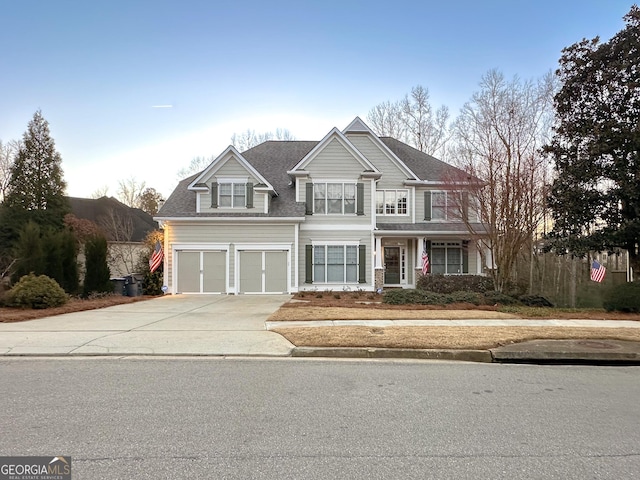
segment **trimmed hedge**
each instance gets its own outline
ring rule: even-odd
[[[519,300],[523,305],[531,307],[554,307],[554,304],[544,297],[539,295],[524,295],[519,297]]]
[[[489,292],[494,290],[494,285],[493,280],[489,277],[477,275],[443,275],[437,274],[435,275],[423,275],[418,278],[417,284],[417,288],[421,290],[434,292],[442,294],[449,294],[459,291],[469,291],[479,293]]]
[[[603,307],[608,311],[615,311],[635,313],[640,313],[640,282],[630,282],[628,283],[622,284],[610,289],[605,295],[603,303]]]
[[[37,276],[32,273],[22,277],[6,294],[5,302],[6,306],[37,309],[42,309],[64,305],[69,300],[65,292],[56,281],[44,275]]]
[[[488,292],[484,294],[466,291],[456,291],[446,294],[416,289],[393,289],[385,292],[382,299],[383,303],[394,305],[412,304],[429,305],[445,305],[453,303],[468,303],[476,305],[492,305],[497,304],[508,305],[520,303],[517,299],[497,292]]]

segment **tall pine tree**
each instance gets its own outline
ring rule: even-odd
[[[20,232],[30,220],[41,227],[62,228],[64,216],[69,210],[68,201],[64,195],[66,184],[63,178],[60,154],[56,151],[54,140],[50,137],[49,125],[38,109],[29,123],[10,171],[10,177],[5,198],[0,209],[0,256],[10,256],[19,238]]]
[[[30,213],[33,217],[29,218],[42,225],[62,226],[64,215],[70,210],[65,194],[66,183],[63,178],[62,161],[60,154],[55,150],[55,143],[50,134],[49,125],[38,109],[29,123],[27,131],[23,134],[23,140],[11,169],[11,175],[5,200],[5,207]]]
[[[582,256],[591,251],[613,250],[617,247],[628,250],[631,265],[636,272],[640,270],[640,10],[635,4],[625,17],[626,27],[604,44],[598,38],[584,40],[564,49],[557,74],[563,86],[555,98],[556,120],[552,141],[545,148],[555,161],[557,175],[549,199],[549,204],[552,209],[554,224],[550,237],[552,247],[559,253],[569,252]]]

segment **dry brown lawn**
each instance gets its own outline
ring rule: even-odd
[[[286,338],[296,346],[333,347],[366,347],[422,349],[486,349],[508,344],[537,339],[600,339],[640,341],[640,329],[630,328],[592,328],[570,327],[395,327],[339,327],[284,328],[273,330]]]
[[[426,327],[422,326],[392,327],[336,326],[332,327],[314,327],[278,328],[272,329],[297,346],[332,347],[363,347],[429,349],[485,349],[507,344],[537,339],[610,339],[640,341],[640,329],[628,328],[536,327],[506,327],[502,326],[472,327]],[[305,320],[448,319],[562,318],[583,319],[640,320],[640,315],[613,313],[596,310],[522,309],[523,313],[515,314],[499,312],[497,307],[476,307],[472,305],[452,305],[444,307],[405,305],[397,306],[381,304],[373,294],[346,294],[317,296],[306,293],[301,299],[299,294],[292,301],[285,304],[268,319],[272,321]]]

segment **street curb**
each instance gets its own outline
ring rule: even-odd
[[[357,358],[406,359],[439,360],[464,361],[486,363],[493,363],[493,358],[490,350],[464,350],[442,349],[408,349],[386,348],[364,347],[355,348],[351,347],[295,347],[291,353],[291,357],[316,357],[339,358]]]

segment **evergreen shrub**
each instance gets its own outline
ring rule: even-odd
[[[635,313],[640,313],[640,282],[627,282],[629,283],[622,284],[610,289],[605,295],[603,303],[603,307],[608,311],[615,311]]]
[[[5,302],[6,306],[37,309],[42,309],[64,305],[68,300],[68,296],[56,281],[44,275],[37,276],[32,273],[22,277],[6,294]]]
[[[469,291],[479,293],[489,292],[494,290],[494,285],[493,281],[490,277],[477,275],[443,275],[438,274],[434,275],[422,275],[418,278],[417,285],[417,289],[444,294],[449,294],[458,291]]]

